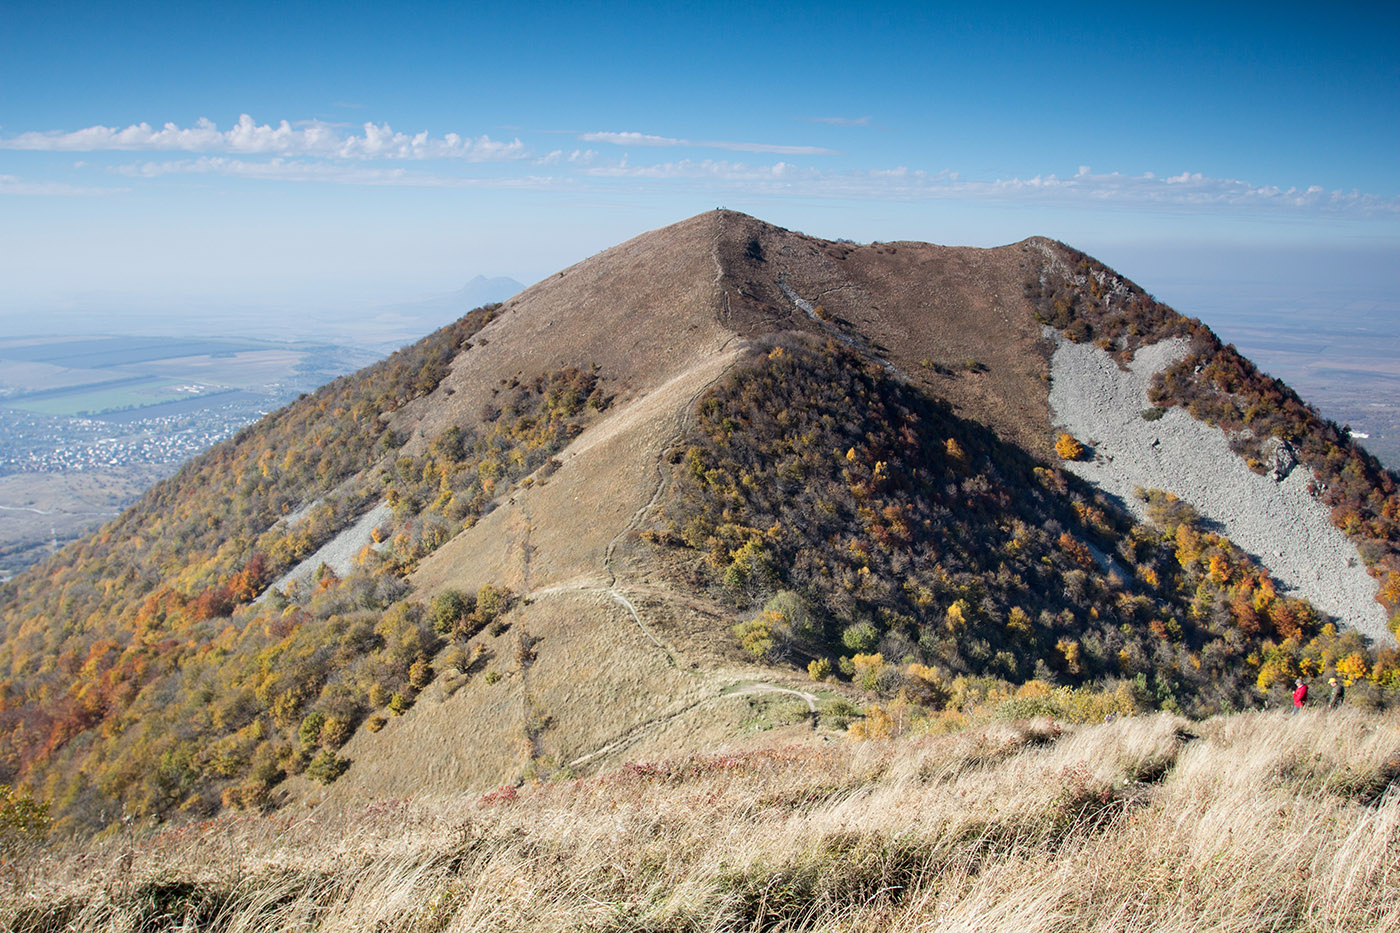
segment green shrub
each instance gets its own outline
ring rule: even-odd
[[[48,832],[51,822],[48,803],[36,801],[29,793],[16,791],[9,785],[0,783],[0,860],[9,861],[19,853],[37,844]]]
[[[493,622],[508,609],[512,597],[508,589],[498,588],[488,583],[481,586],[478,591],[476,598],[476,615],[480,624],[487,625]]]
[[[863,621],[846,627],[842,634],[842,644],[854,654],[866,654],[874,650],[879,641],[879,632],[869,621]]]
[[[326,721],[326,715],[319,711],[314,711],[304,718],[299,729],[298,736],[302,748],[309,749],[320,744],[321,733]]]
[[[331,784],[337,779],[349,768],[350,762],[340,757],[333,751],[329,749],[324,749],[314,757],[306,769],[306,776],[322,784]]]
[[[434,628],[438,633],[446,635],[454,633],[465,618],[476,609],[475,600],[467,594],[455,589],[448,589],[434,597],[431,603],[429,614]]]
[[[791,590],[781,590],[764,604],[763,611],[775,614],[775,632],[779,641],[800,637],[809,638],[817,634],[806,602],[800,595]]]
[[[823,724],[830,728],[841,730],[845,730],[853,720],[861,716],[861,710],[844,698],[838,698],[821,705],[818,710]]]

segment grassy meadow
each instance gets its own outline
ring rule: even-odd
[[[6,930],[749,931],[765,930],[1188,931],[1392,931],[1400,928],[1400,714],[1344,711],[1244,713],[1196,722],[1162,713],[1085,726],[989,719],[956,733],[882,741],[838,740],[629,765],[597,777],[500,789],[484,795],[385,802],[356,812],[282,811],[265,817],[235,816],[148,833],[126,824],[87,844],[47,843],[6,863],[0,926]]]

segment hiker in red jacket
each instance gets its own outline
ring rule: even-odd
[[[1295,712],[1300,711],[1304,708],[1308,695],[1308,685],[1300,678],[1295,681],[1295,689],[1293,693],[1293,700]]]

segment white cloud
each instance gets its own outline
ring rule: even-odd
[[[124,165],[114,171],[136,180],[199,174],[254,179],[373,186],[468,188],[556,188],[562,186],[676,185],[701,189],[858,200],[954,200],[1158,211],[1281,212],[1315,216],[1400,217],[1400,198],[1320,188],[1264,185],[1192,172],[1130,175],[1096,172],[1085,163],[1064,177],[1051,173],[973,181],[950,171],[931,172],[909,167],[839,170],[823,168],[803,157],[832,155],[834,151],[817,147],[726,141],[700,141],[631,131],[582,133],[581,141],[631,149],[628,157],[603,159],[594,148],[556,149],[537,155],[518,138],[499,140],[486,136],[403,134],[384,124],[339,125],[322,121],[258,123],[246,114],[224,130],[205,118],[191,126],[134,124],[123,128],[94,126],[72,132],[26,132],[0,140],[0,149],[73,153],[119,151],[190,153],[196,157]],[[0,176],[0,194],[72,195],[104,193],[121,189],[77,187],[58,175],[47,181]],[[721,149],[781,158],[770,163],[718,158],[648,160],[649,150]],[[477,177],[465,177],[440,164],[435,172],[414,170],[410,163],[481,164]],[[866,125],[868,118],[818,117],[812,121],[844,125]],[[72,169],[91,172],[92,166],[79,160]]]
[[[625,161],[586,169],[585,174],[595,177],[649,179],[700,179],[729,182],[766,181],[784,178],[818,180],[824,175],[819,170],[799,168],[783,161],[766,166],[755,166],[724,160],[692,160],[686,159],[651,165],[632,165]]]
[[[592,132],[581,134],[580,139],[585,142],[607,143],[620,146],[643,147],[678,147],[705,148],[754,153],[788,155],[830,155],[839,154],[834,150],[818,147],[726,141],[696,141],[685,139],[630,132]]]
[[[727,187],[756,193],[873,200],[955,200],[999,202],[1046,203],[1069,206],[1186,211],[1265,210],[1325,215],[1400,216],[1400,198],[1387,198],[1357,192],[1327,191],[1319,186],[1283,188],[1186,172],[1163,179],[1149,172],[1135,177],[1116,173],[1094,173],[1089,166],[1078,166],[1072,177],[1044,174],[987,181],[968,180],[951,171],[930,172],[904,167],[850,171],[831,171],[779,161],[765,166],[725,160],[677,160],[652,164],[633,164],[626,160],[588,167],[581,172],[591,177],[658,182],[693,182],[709,187]]]
[[[739,142],[703,142],[696,144],[703,147],[743,152],[794,155],[835,155],[839,153],[835,150],[820,147],[760,144],[755,144]]]
[[[277,157],[267,160],[252,160],[219,156],[203,156],[197,159],[145,163],[120,166],[114,171],[129,177],[151,179],[173,175],[212,175],[270,181],[323,183],[370,186],[457,188],[506,188],[529,189],[554,188],[569,184],[568,178],[552,176],[498,177],[457,177],[399,168],[377,168],[357,167],[339,163]]]
[[[1152,173],[1135,176],[1112,173],[1094,174],[1084,165],[1072,178],[1060,178],[1053,174],[1025,179],[1012,178],[985,183],[963,183],[959,187],[965,194],[995,198],[1029,197],[1054,200],[1083,200],[1128,206],[1157,206],[1189,209],[1196,208],[1237,207],[1375,214],[1400,214],[1400,198],[1386,198],[1354,191],[1327,190],[1315,185],[1304,188],[1254,185],[1242,180],[1210,177],[1199,172],[1185,172],[1161,179]]]
[[[691,144],[685,140],[677,138],[665,137],[635,132],[590,132],[581,134],[580,139],[586,142],[608,143],[621,146],[642,146],[663,147],[686,146]]]
[[[294,127],[284,119],[276,125],[258,124],[245,113],[231,129],[221,130],[210,120],[202,118],[189,128],[166,122],[159,130],[143,122],[120,129],[98,125],[71,132],[27,132],[0,141],[0,149],[79,152],[94,151],[176,151],[246,155],[300,155],[349,160],[409,160],[450,159],[477,162],[525,159],[529,153],[519,138],[505,143],[483,135],[473,139],[451,133],[436,138],[423,131],[412,136],[395,131],[387,124],[364,123],[360,133],[345,132],[341,126],[315,121]]]
[[[585,150],[575,149],[568,152],[561,150],[554,150],[536,160],[534,164],[542,166],[557,165],[565,163],[573,165],[584,165],[592,163],[597,157],[597,151],[590,149]]]

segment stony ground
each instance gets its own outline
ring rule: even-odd
[[[1310,470],[1296,467],[1281,483],[1254,473],[1229,447],[1225,433],[1174,407],[1158,420],[1146,421],[1140,413],[1151,406],[1146,394],[1152,375],[1168,366],[1186,352],[1184,342],[1168,341],[1140,350],[1128,370],[1120,369],[1110,355],[1092,344],[1075,344],[1060,338],[1053,355],[1050,400],[1056,429],[1068,431],[1093,449],[1093,460],[1066,464],[1071,471],[1117,497],[1141,516],[1143,507],[1134,495],[1135,487],[1165,489],[1191,504],[1222,533],[1266,566],[1275,579],[1320,609],[1379,643],[1393,644],[1382,606],[1375,601],[1377,582],[1369,576],[1355,546],[1332,524],[1328,508],[1307,492]]]
[[[392,509],[381,502],[273,583],[269,589],[281,590],[294,580],[300,586],[309,585],[315,578],[317,571],[324,564],[341,577],[347,576],[354,568],[356,557],[364,547],[373,543],[371,534],[374,528],[389,521],[392,516]]]

